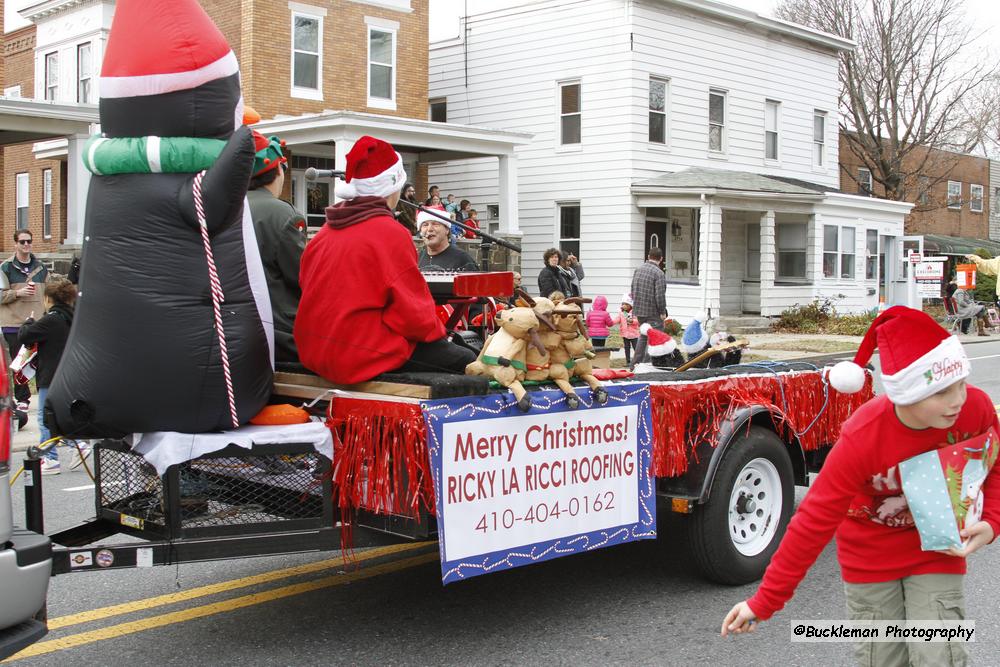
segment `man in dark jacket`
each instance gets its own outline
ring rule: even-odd
[[[655,246],[650,248],[645,262],[634,271],[631,287],[635,315],[641,327],[644,323],[657,328],[661,328],[668,315],[665,300],[666,278],[660,266],[663,259],[663,251]],[[634,364],[649,362],[647,351],[647,336],[643,334],[639,337],[633,359]]]
[[[305,232],[306,226],[305,218],[289,204],[279,198],[283,188],[287,161],[282,152],[282,144],[277,137],[266,138],[254,131],[256,153],[253,173],[247,196],[256,237],[265,271],[273,318],[275,341],[275,360],[279,362],[298,362],[298,356],[293,335],[294,322],[301,295],[299,284],[299,266],[306,242]]]

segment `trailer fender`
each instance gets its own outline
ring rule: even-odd
[[[720,463],[728,448],[738,441],[751,425],[760,426],[775,432],[784,442],[793,466],[795,485],[807,485],[807,466],[804,452],[797,438],[791,434],[784,435],[774,425],[782,421],[783,415],[776,409],[760,405],[738,408],[719,428],[714,442],[707,440],[699,442],[690,458],[688,470],[684,475],[674,478],[660,478],[659,489],[661,495],[690,499],[700,504],[706,502],[710,495]]]

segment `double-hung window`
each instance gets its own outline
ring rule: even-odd
[[[399,26],[398,22],[370,17],[364,18],[368,26],[368,106],[383,109],[396,109],[396,37]]]
[[[559,144],[564,145],[575,145],[581,143],[581,115],[582,111],[581,100],[581,82],[564,82],[559,84],[560,124],[560,137]]]
[[[713,152],[724,152],[726,145],[726,95],[725,91],[712,89],[709,93],[709,115],[708,138],[709,150]]]
[[[862,167],[858,169],[857,183],[858,181],[858,194],[870,196],[872,195],[872,175],[869,169]]]
[[[650,143],[667,144],[667,117],[666,113],[667,97],[667,80],[650,76],[649,83],[648,106],[648,139]]]
[[[91,43],[89,42],[78,45],[77,50],[77,99],[78,103],[85,104],[93,102],[91,93],[92,87],[92,50]]]
[[[962,205],[961,193],[962,187],[961,182],[951,181],[949,179],[947,186],[947,205],[949,209],[961,209]]]
[[[823,278],[853,279],[855,267],[855,229],[851,227],[840,227],[832,225],[824,225]]]
[[[775,161],[779,159],[779,125],[780,103],[772,100],[765,100],[765,122],[764,126],[765,154],[765,159]]]
[[[570,253],[580,258],[580,206],[579,202],[558,203],[559,229],[559,248],[566,254]]]
[[[866,259],[865,280],[877,280],[877,276],[879,255],[878,250],[878,231],[870,229],[866,231]]]
[[[52,169],[46,169],[42,171],[43,181],[43,237],[47,239],[52,237],[52,222],[51,218],[52,200]]]
[[[58,69],[58,53],[54,52],[45,55],[45,77],[44,100],[53,101],[57,99],[58,93],[59,74]]]
[[[15,194],[16,204],[16,229],[28,229],[29,203],[29,174],[26,172],[16,174],[16,190]]]
[[[984,188],[982,185],[974,184],[970,184],[970,212],[982,213],[984,209]]]
[[[776,223],[777,265],[776,278],[781,279],[806,280],[808,228],[806,223]]]
[[[813,118],[813,163],[814,167],[824,167],[826,163],[825,158],[826,147],[825,143],[826,131],[826,112],[815,110]]]
[[[309,99],[322,99],[323,23],[326,10],[321,8],[309,8],[311,13],[300,10],[292,10],[292,81],[291,96]]]

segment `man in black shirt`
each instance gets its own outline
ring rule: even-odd
[[[420,235],[424,242],[424,248],[419,252],[418,264],[421,272],[455,272],[478,271],[479,267],[470,255],[456,246],[450,246],[449,233],[450,224],[424,211],[419,211],[417,218],[417,223]]]

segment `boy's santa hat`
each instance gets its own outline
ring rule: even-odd
[[[677,347],[677,345],[673,338],[661,331],[652,327],[649,323],[644,323],[640,328],[640,333],[647,336],[647,350],[651,357],[660,357],[672,354]]]
[[[879,352],[882,382],[889,399],[896,405],[912,405],[967,377],[970,372],[970,363],[958,338],[949,334],[928,315],[921,311],[902,306],[893,306],[877,317],[870,326],[852,362],[840,362],[829,370],[829,383],[841,393],[854,393],[861,390],[865,383],[864,366],[868,364],[876,348]]]
[[[407,179],[401,156],[385,141],[366,135],[357,141],[346,156],[347,162],[344,183],[338,182],[335,189],[336,195],[343,199],[353,199],[360,196],[387,197],[401,190]]]
[[[684,352],[689,353],[698,352],[704,348],[708,342],[708,335],[703,325],[707,319],[707,315],[703,312],[699,312],[695,316],[691,323],[685,328],[681,344],[681,348]]]

